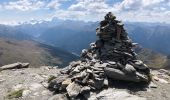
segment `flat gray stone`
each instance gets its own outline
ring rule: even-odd
[[[61,94],[57,94],[48,99],[49,100],[70,100],[65,96],[67,95]]]
[[[74,98],[81,92],[81,88],[83,88],[78,84],[74,82],[70,83],[66,88],[67,92],[69,96],[69,97]]]
[[[126,91],[119,91],[121,90],[117,91],[113,89],[109,88],[109,89],[101,91],[100,93],[96,94],[91,94],[91,96],[87,99],[90,100],[148,100],[146,98],[137,96],[135,95],[130,94]]]
[[[126,64],[124,70],[126,72],[130,74],[132,74],[136,72],[136,69],[131,65],[130,64]]]
[[[104,69],[107,76],[108,77],[115,80],[122,80],[127,81],[140,82],[141,81],[139,77],[138,78],[135,74],[133,75],[128,75],[122,71],[118,69],[110,68],[106,68]]]

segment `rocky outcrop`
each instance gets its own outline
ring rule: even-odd
[[[49,79],[53,76],[57,77],[59,73],[60,69],[54,67],[42,66],[43,67],[35,68],[22,68],[13,70],[13,69],[2,70],[0,73],[0,100],[6,100],[10,99],[15,100],[47,100],[53,96],[53,93],[51,92],[47,89],[48,85],[48,83]]]
[[[25,63],[17,62],[18,63],[8,64],[10,65],[5,65],[0,67],[0,71],[10,69],[14,69],[27,68],[29,67],[29,63]]]
[[[108,83],[110,87],[101,89],[101,90],[94,91],[88,86],[79,85],[78,83],[74,82],[71,81],[71,78],[67,78],[70,76],[63,76],[60,72],[62,69],[50,66],[41,66],[43,67],[35,68],[29,68],[17,69],[13,70],[13,69],[4,70],[0,72],[0,100],[6,100],[10,99],[15,100],[69,100],[71,95],[72,99],[73,98],[77,95],[76,99],[78,98],[81,100],[84,98],[86,100],[140,100],[169,100],[170,98],[169,91],[170,93],[170,76],[169,71],[163,69],[157,70],[152,70],[151,72],[152,80],[149,85],[150,86],[146,86],[142,87],[142,83],[135,83],[120,81],[114,81],[109,79],[104,81],[106,87]],[[56,81],[61,84],[56,85],[56,88],[53,90],[59,89],[59,92],[55,92],[49,91],[48,87],[50,80],[51,82]],[[78,96],[77,93],[85,94],[83,96],[79,94]],[[64,91],[63,89],[67,89]],[[68,91],[68,93],[66,92],[65,91]],[[112,82],[112,87],[111,85]],[[63,90],[62,92],[60,91]]]
[[[86,94],[91,92],[92,91],[97,91],[102,90],[111,86],[110,82],[116,81],[120,81],[118,80],[129,82],[138,82],[149,83],[150,81],[150,70],[142,61],[137,59],[136,54],[133,50],[133,48],[137,46],[137,43],[133,43],[129,38],[127,33],[124,28],[122,22],[118,21],[114,15],[110,12],[103,18],[105,18],[104,20],[100,22],[100,26],[96,29],[97,36],[99,37],[97,41],[93,43],[90,44],[90,48],[82,50],[81,57],[82,58],[78,61],[73,62],[67,67],[61,71],[62,75],[62,77],[57,78],[52,81],[49,86],[49,89],[58,92],[63,92],[67,94],[69,98],[74,99],[81,95],[85,96]],[[70,81],[63,85],[63,82],[66,83],[64,82],[69,79]],[[64,79],[63,76],[67,76]],[[62,78],[63,81],[61,81]]]

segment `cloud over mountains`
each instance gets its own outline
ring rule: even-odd
[[[19,12],[16,14],[12,13],[8,16],[8,20],[6,21],[14,20],[17,18],[21,18],[16,20],[19,21],[23,21],[28,20],[33,18],[36,19],[43,19],[56,17],[62,19],[85,20],[83,21],[94,21],[101,20],[103,15],[107,12],[110,11],[114,13],[120,19],[122,19],[128,21],[135,21],[156,22],[169,22],[170,20],[170,0],[4,0],[0,1],[0,8],[1,8],[0,12],[6,11],[9,12],[14,11]],[[27,14],[27,18],[26,19],[18,17],[23,14]],[[0,16],[6,16],[3,13]],[[9,16],[13,15],[15,15],[11,18]],[[0,23],[2,23],[3,18],[2,20],[1,18]],[[35,14],[38,13],[38,15]]]

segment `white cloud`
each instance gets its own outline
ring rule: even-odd
[[[103,17],[106,13],[110,11],[114,13],[117,17],[120,20],[133,21],[156,22],[162,22],[166,21],[166,22],[170,21],[170,8],[167,7],[170,7],[168,3],[170,2],[169,0],[124,0],[120,2],[120,1],[116,3],[112,4],[108,4],[107,5],[106,0],[77,0],[77,2],[76,3],[71,5],[67,10],[57,10],[54,16],[59,18],[66,19],[73,19],[91,21],[95,21],[103,19]]]
[[[151,6],[159,4],[162,2],[166,2],[168,0],[141,0],[143,5],[144,6],[148,6],[153,5]]]
[[[14,26],[20,24],[18,22],[14,20],[9,20],[11,21],[7,20],[1,20],[0,18],[0,24],[6,25],[10,25]]]
[[[59,7],[60,7],[62,2],[69,1],[67,0],[51,0],[47,5],[46,7],[50,9],[59,9]]]
[[[95,21],[103,19],[104,14],[110,11],[115,12],[116,12],[116,9],[112,9],[114,8],[110,6],[106,3],[106,0],[76,0],[78,1],[74,4],[73,4],[69,7],[68,7],[67,11],[63,11],[62,13],[66,13],[67,18],[72,18],[76,19],[77,18],[79,20],[91,21]],[[74,15],[76,17],[71,17]],[[79,14],[81,15],[77,15],[77,13]],[[60,15],[55,15],[58,16]]]
[[[170,7],[170,0],[169,0],[168,4]]]
[[[108,4],[105,3],[105,0],[78,0],[76,4],[71,5],[68,9],[70,10],[77,11],[93,11],[100,12],[107,9],[107,11],[109,7]]]
[[[16,10],[25,11],[32,10],[36,10],[41,8],[45,5],[44,2],[35,0],[19,0],[17,1],[5,3],[1,6],[4,8],[10,10]]]
[[[54,9],[59,9],[57,8],[61,5],[58,0],[54,0],[50,2],[47,6],[47,8]]]
[[[167,0],[125,0],[123,1],[118,3],[114,5],[115,7],[116,8],[123,11],[124,10],[134,10],[147,9],[145,10],[150,9],[154,9],[158,7],[159,8],[162,6],[161,3],[164,3],[165,6],[168,2]]]
[[[102,20],[104,15],[108,12],[110,11],[114,14],[116,15],[119,20],[128,21],[138,21],[153,22],[158,21],[156,22],[161,22],[165,21],[170,23],[170,0],[121,0],[117,2],[109,2],[109,0],[78,0],[72,4],[69,2],[70,6],[66,8],[62,9],[63,5],[65,8],[64,2],[71,1],[72,0],[18,0],[18,1],[6,3],[2,5],[2,9],[4,7],[7,9],[15,9],[23,11],[34,10],[35,10],[39,9],[44,10],[44,8],[49,8],[45,10],[48,10],[53,9],[49,14],[51,15],[50,18],[57,17],[61,19],[71,19],[76,20],[91,21],[95,21]]]

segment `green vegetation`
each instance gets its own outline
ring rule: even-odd
[[[19,89],[21,90],[14,91],[8,94],[7,97],[9,99],[17,98],[22,97],[22,94],[24,89]]]
[[[51,75],[48,79],[48,83],[49,83],[56,78],[55,76]]]
[[[153,81],[153,74],[149,73],[151,74],[148,75],[149,81]]]

